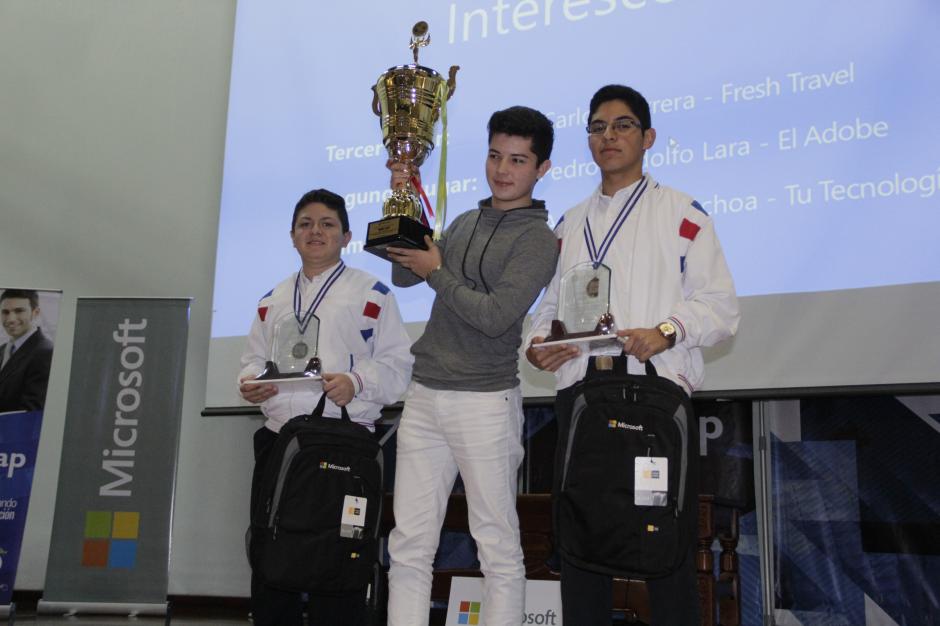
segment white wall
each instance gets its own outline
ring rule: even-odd
[[[250,435],[260,422],[250,418],[203,418],[213,276],[235,6],[235,0],[0,0],[0,285],[63,289],[61,316],[25,538],[16,586],[20,590],[40,590],[44,584],[62,440],[77,296],[184,296],[193,298],[184,401],[169,592],[175,594],[248,595],[248,572],[242,548],[250,473]]]

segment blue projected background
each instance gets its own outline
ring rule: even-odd
[[[469,0],[356,3],[242,0],[237,7],[214,295],[207,407],[242,404],[232,382],[257,300],[300,265],[288,236],[293,205],[308,190],[323,186],[344,195],[350,212],[352,239],[344,260],[390,283],[390,264],[362,250],[367,224],[379,218],[389,180],[378,118],[372,112],[372,86],[386,69],[413,61],[408,44],[414,22],[428,21],[432,43],[421,51],[419,62],[445,75],[450,65],[459,65],[456,91],[448,106],[448,223],[490,194],[485,181],[486,124],[493,111],[521,103],[538,109],[552,118],[557,133],[551,170],[536,186],[535,197],[546,200],[552,224],[600,183],[584,133],[590,96],[605,83],[635,86],[650,102],[658,140],[646,156],[646,171],[659,182],[691,193],[713,217],[742,301],[742,323],[734,340],[706,352],[706,391],[932,384],[940,382],[940,336],[923,332],[924,311],[940,310],[940,201],[940,83],[933,78],[940,63],[940,3],[788,0]],[[394,291],[413,339],[419,336],[434,295],[423,285]],[[554,380],[522,363],[520,371],[524,396],[552,396]],[[433,200],[440,147],[422,167]]]
[[[647,156],[647,169],[656,180],[691,193],[715,217],[740,295],[816,291],[940,280],[940,249],[935,242],[940,172],[940,83],[932,78],[940,60],[938,3],[772,1],[612,0],[499,0],[360,4],[244,0],[238,3],[217,268],[213,336],[245,335],[256,300],[299,264],[287,236],[292,206],[305,191],[322,185],[346,196],[354,235],[346,261],[387,279],[388,264],[360,250],[367,223],[380,217],[381,195],[389,186],[378,120],[371,111],[371,86],[388,67],[412,61],[407,44],[413,22],[428,20],[433,43],[421,51],[420,63],[446,74],[449,65],[460,65],[457,90],[449,105],[449,220],[488,195],[483,169],[487,118],[496,109],[520,103],[540,109],[553,119],[557,133],[552,172],[537,186],[536,196],[546,200],[554,221],[599,182],[583,131],[590,97],[602,84],[621,82],[638,88],[652,104],[658,140]],[[432,294],[424,288],[398,293],[406,321],[426,319]],[[437,153],[423,166],[425,182],[436,180]]]

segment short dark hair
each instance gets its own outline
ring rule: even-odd
[[[622,85],[612,84],[600,88],[592,97],[589,107],[589,122],[601,104],[615,100],[619,100],[626,104],[638,119],[644,131],[651,128],[651,117],[649,104],[642,94],[630,87]]]
[[[298,213],[307,206],[314,203],[320,203],[337,213],[342,225],[342,232],[345,233],[349,231],[349,220],[344,198],[335,193],[325,189],[314,189],[304,194],[297,203],[293,213],[291,227],[291,232],[293,232],[296,222]]]
[[[34,310],[38,308],[39,304],[38,294],[36,290],[26,289],[5,289],[0,296],[0,302],[6,299],[17,298],[26,299],[30,302],[30,307]]]
[[[554,131],[552,123],[544,114],[532,108],[521,106],[515,106],[493,113],[488,123],[488,140],[491,141],[494,135],[499,133],[531,139],[532,151],[537,157],[537,166],[550,158],[554,140]]]

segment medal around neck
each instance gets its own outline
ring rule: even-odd
[[[264,370],[255,380],[261,382],[270,382],[294,379],[300,380],[307,379],[321,380],[322,364],[317,354],[320,319],[315,315],[311,315],[303,331],[294,317],[285,317],[275,325],[273,339],[269,356]]]
[[[437,213],[433,231],[427,224],[418,191],[411,181],[402,188],[393,190],[383,206],[383,219],[368,224],[364,250],[388,260],[387,246],[426,250],[424,236],[432,236],[435,241],[439,239],[445,222],[446,202],[447,102],[456,89],[456,73],[460,67],[451,66],[447,80],[433,69],[418,65],[418,50],[431,42],[427,23],[422,21],[413,26],[410,46],[415,63],[393,67],[381,75],[373,88],[373,112],[379,117],[384,143],[391,161],[404,165],[413,182],[417,180],[418,169],[434,148],[436,122],[440,119],[443,124],[437,192]]]
[[[611,269],[604,264],[582,263],[569,269],[563,276],[560,284],[558,308],[558,319],[552,320],[551,333],[542,344],[533,344],[535,348],[568,343],[590,343],[592,348],[608,344],[617,339],[615,322],[610,310]]]

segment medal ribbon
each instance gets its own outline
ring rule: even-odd
[[[303,336],[310,321],[319,305],[325,297],[327,293],[345,269],[345,263],[341,260],[339,264],[326,280],[317,293],[307,310],[305,314],[301,318],[301,312],[302,302],[300,284],[300,278],[302,274],[302,270],[298,272],[295,279],[294,298],[294,314],[299,326],[299,332]]]
[[[643,176],[612,223],[599,248],[596,245],[589,219],[585,219],[584,236],[585,240],[593,266],[596,269],[601,265],[612,243],[625,221],[640,199],[648,185],[648,179]]]

